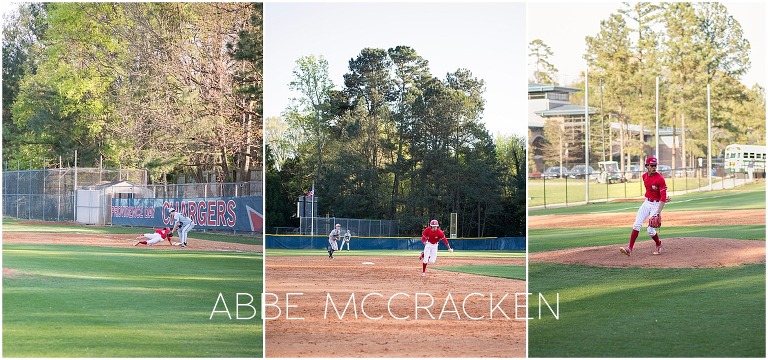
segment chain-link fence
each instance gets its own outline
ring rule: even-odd
[[[77,204],[78,206],[93,207],[98,206],[104,214],[100,215],[104,219],[99,223],[107,223],[112,198],[210,198],[256,196],[263,195],[263,181],[232,183],[203,183],[147,185],[148,175],[146,170],[132,169],[116,169],[82,168],[77,167],[36,170],[25,170],[3,171],[2,196],[2,206],[3,216],[34,220],[57,221],[76,221],[77,190],[88,190],[101,200],[97,203]]]
[[[302,235],[319,234],[328,234],[334,229],[336,224],[340,224],[343,231],[349,230],[353,236],[363,236],[386,237],[399,236],[399,222],[396,220],[381,220],[359,219],[354,219],[330,217],[302,217],[300,221],[300,227],[297,232]]]
[[[542,174],[528,179],[528,203],[530,208],[545,207],[556,207],[582,204],[587,201],[592,202],[608,201],[616,199],[627,199],[642,198],[646,192],[642,179],[642,171],[633,171],[619,174],[615,180],[611,181],[609,176],[596,171],[589,176],[588,183],[584,174]],[[660,167],[658,171],[663,175],[670,195],[709,190],[709,185],[711,180],[713,190],[729,189],[742,185],[755,179],[765,178],[765,172],[755,172],[751,177],[746,173],[726,174],[721,165],[712,168],[712,174],[707,174],[706,168],[680,168]]]
[[[199,183],[177,184],[169,184],[147,185],[146,188],[150,190],[151,194],[149,197],[158,198],[205,198],[228,197],[257,196],[263,195],[263,185],[262,181],[253,181],[251,182],[227,183]]]
[[[2,199],[3,203],[3,215],[16,218],[52,221],[74,221],[75,213],[75,189],[85,186],[92,186],[102,183],[109,183],[123,181],[139,183],[147,183],[147,174],[145,170],[126,169],[72,168],[57,168],[54,169],[3,171]]]

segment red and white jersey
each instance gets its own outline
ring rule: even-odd
[[[166,230],[165,228],[160,228],[162,229],[157,229],[156,228],[155,233],[161,234],[159,235],[163,238],[161,239],[167,239],[167,237],[170,232],[170,230]]]
[[[667,186],[663,177],[659,172],[655,172],[653,175],[649,175],[647,172],[642,175],[643,182],[646,189],[645,197],[649,200],[654,201],[666,201],[667,195],[666,196]]]
[[[441,229],[437,228],[433,231],[430,225],[422,232],[422,243],[427,241],[433,244],[437,244],[441,239],[447,247],[449,246],[448,242],[443,231]]]

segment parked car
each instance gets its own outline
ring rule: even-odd
[[[562,177],[564,178],[568,176],[569,172],[567,168],[563,167],[555,166],[556,167],[550,167],[548,168],[542,173],[541,177],[544,179],[553,179]]]
[[[626,166],[627,170],[625,172],[625,178],[630,179],[636,179],[641,177],[643,172],[643,169],[638,165],[630,165]]]
[[[689,169],[678,169],[674,171],[675,176],[676,178],[689,177],[695,177],[696,173],[695,169],[687,168]]]
[[[619,168],[618,162],[614,161],[603,161],[597,163],[600,171],[597,177],[597,183],[613,183],[624,182],[624,178]]]
[[[670,178],[672,175],[672,170],[670,166],[666,165],[658,165],[657,171],[662,174],[662,176],[666,178]]]
[[[576,165],[570,170],[569,177],[574,178],[582,178],[582,179],[588,176],[592,179],[596,173],[594,169],[590,166],[582,165]]]

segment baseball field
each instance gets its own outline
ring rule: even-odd
[[[662,227],[659,232],[664,251],[660,256],[652,255],[654,244],[643,227],[631,257],[621,254],[618,247],[627,245],[632,224],[640,202],[617,202],[529,212],[529,292],[559,295],[559,313],[557,317],[546,309],[538,316],[538,304],[532,303],[529,309],[532,318],[529,323],[529,357],[765,357],[766,306],[765,180],[734,189],[676,196],[664,207]]]
[[[525,252],[470,251],[450,253],[440,250],[436,265],[427,267],[427,277],[422,277],[418,251],[355,250],[352,242],[352,251],[337,251],[330,260],[324,250],[266,250],[266,292],[278,297],[283,310],[265,308],[265,353],[267,357],[392,357],[396,358],[437,357],[524,357],[526,345],[525,298],[521,296],[522,307],[516,307],[515,293],[525,293]],[[286,315],[286,302],[292,306]],[[292,293],[286,300],[284,295]]]
[[[221,235],[190,233],[189,246],[185,249],[163,242],[151,247],[144,245],[133,246],[137,234],[151,229],[79,226],[68,223],[43,223],[3,219],[3,335],[3,357],[262,357],[262,324],[260,306],[262,287],[262,256],[260,239]],[[253,296],[253,308],[236,307],[236,293],[247,293]],[[228,317],[221,302],[217,302],[220,293],[233,319]],[[245,303],[246,296],[241,296],[240,302]],[[218,311],[210,318],[215,307]]]

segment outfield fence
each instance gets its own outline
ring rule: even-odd
[[[587,200],[587,181],[583,178],[572,178],[567,176],[563,178],[548,179],[544,178],[528,180],[528,207],[559,207],[584,204]],[[589,185],[588,202],[600,202],[618,199],[630,199],[643,198],[645,190],[642,180],[642,172],[629,172],[623,175],[622,181],[614,183],[597,183],[597,173],[593,174],[588,181]],[[705,169],[697,168],[680,168],[662,170],[668,189],[668,194],[683,194],[693,192],[708,191],[710,179],[707,175]],[[765,172],[754,173],[752,177],[745,173],[736,173],[728,176],[720,169],[714,170],[711,178],[713,190],[734,188],[755,179],[765,178]]]
[[[526,251],[526,239],[522,237],[502,237],[500,238],[469,238],[449,239],[452,248],[458,251],[475,250]],[[424,245],[419,237],[408,238],[400,237],[353,237],[350,241],[350,250],[424,250]],[[265,236],[265,248],[270,249],[311,249],[324,250],[328,248],[329,244],[328,236],[277,235],[269,234]]]
[[[143,226],[147,224],[133,224],[139,211],[143,212],[142,218],[155,218],[154,213],[162,214],[162,204],[183,205],[200,216],[199,229],[208,227],[214,230],[222,218],[232,223],[234,218],[249,219],[248,229],[259,228],[255,232],[261,232],[263,181],[224,183],[147,184],[148,174],[146,170],[134,169],[77,168],[22,170],[3,171],[2,196],[2,216],[31,220],[56,221],[75,221],[87,224],[106,225],[113,224],[116,214],[125,215],[115,224]],[[220,202],[226,203],[245,204],[240,208],[221,211]],[[208,213],[208,219],[204,219],[203,208]],[[216,202],[215,209],[210,205],[212,201]],[[211,214],[215,214],[215,220],[210,220]],[[255,178],[261,180],[260,171]],[[126,218],[132,219],[129,223],[124,222]],[[242,226],[236,230],[243,231]]]
[[[55,168],[55,169],[3,171],[2,197],[3,203],[3,216],[34,220],[57,221],[75,221],[76,188],[83,186],[92,186],[102,183],[113,183],[122,181],[140,183],[147,183],[147,170],[123,169],[71,168]]]
[[[348,229],[353,236],[369,236],[390,237],[399,235],[399,221],[395,220],[382,220],[360,219],[329,217],[302,217],[300,220],[300,227],[292,232],[301,235],[323,234],[327,236],[334,229],[336,224],[340,224],[344,233]]]

